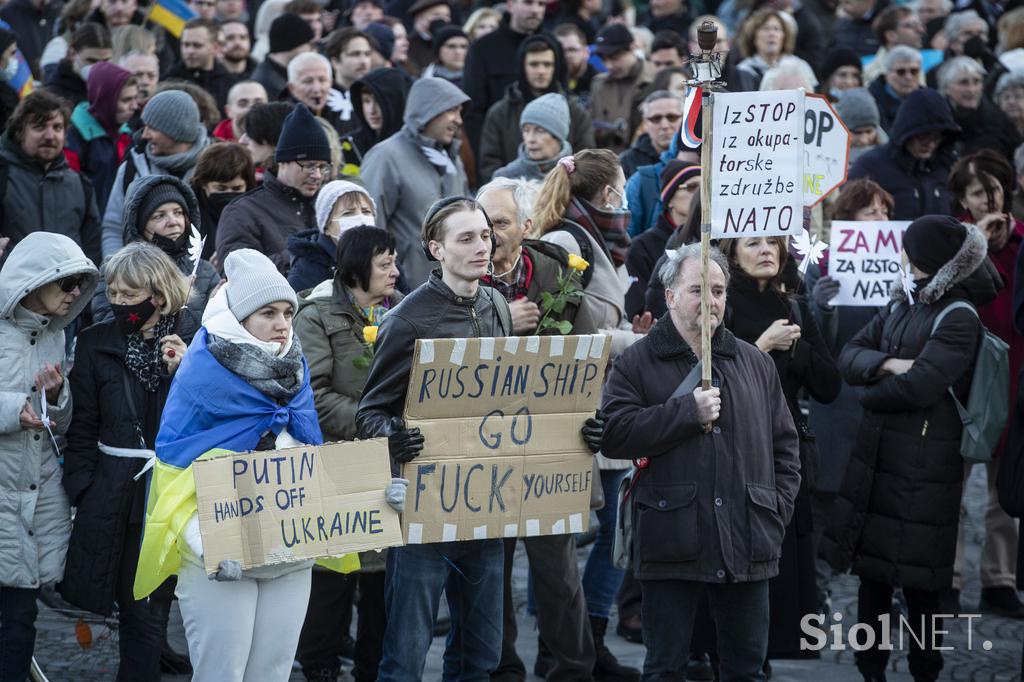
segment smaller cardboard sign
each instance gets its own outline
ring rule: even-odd
[[[833,221],[831,228],[831,246],[829,250],[828,275],[840,283],[839,294],[831,301],[831,305],[870,307],[884,306],[889,302],[891,287],[900,283],[902,269],[901,258],[903,233],[909,225],[910,221]]]
[[[850,139],[850,132],[828,100],[824,95],[808,94],[805,101],[804,150],[804,205],[810,207],[817,205],[834,189],[844,183],[847,179]]]
[[[392,479],[386,439],[376,439],[265,451],[229,454],[197,461],[193,464],[206,571],[213,574],[222,560],[237,560],[244,569],[379,549],[402,544],[399,515],[386,504],[384,490]]]
[[[794,235],[803,227],[803,181],[805,98],[802,89],[759,92],[713,94],[712,160],[712,238],[727,238]]]

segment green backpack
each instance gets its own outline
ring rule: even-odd
[[[963,426],[961,442],[961,453],[965,461],[972,463],[992,462],[993,453],[998,444],[1009,415],[1009,373],[1008,344],[983,327],[984,335],[978,347],[968,400],[966,407],[958,400],[951,386],[948,390],[954,401]],[[968,309],[977,317],[977,311],[972,304],[962,301],[955,301],[943,309],[935,319],[931,332],[933,336],[947,314],[956,309]]]

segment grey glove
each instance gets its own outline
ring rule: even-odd
[[[385,499],[389,506],[397,512],[404,513],[407,490],[409,483],[408,479],[398,478],[391,478],[391,482],[385,489]]]
[[[832,306],[828,303],[840,292],[840,285],[838,281],[828,276],[825,276],[818,279],[815,283],[812,291],[812,295],[815,305],[824,310],[831,310]]]
[[[242,576],[242,569],[239,562],[232,560],[222,560],[218,565],[218,569],[213,575],[209,576],[209,580],[214,580],[218,582],[231,582],[240,580]]]

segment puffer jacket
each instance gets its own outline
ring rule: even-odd
[[[999,278],[986,259],[986,240],[977,228],[969,227],[967,238],[955,258],[941,268],[934,277],[920,281],[914,303],[908,306],[901,287],[893,287],[893,300],[843,349],[838,363],[848,384],[861,387],[860,401],[865,411],[831,522],[822,541],[822,553],[836,569],[851,568],[860,577],[908,588],[936,591],[951,586],[959,522],[964,464],[960,452],[962,424],[948,390],[951,386],[960,401],[967,402],[982,325],[977,316],[965,309],[950,311],[933,335],[932,328],[936,317],[953,301],[967,301],[978,307],[995,299]],[[879,376],[878,369],[887,358],[911,359],[915,365],[905,374]]]
[[[416,339],[487,337],[513,336],[510,310],[504,297],[489,287],[480,286],[475,297],[467,298],[455,294],[440,278],[439,271],[434,271],[426,282],[411,293],[384,318],[379,330],[374,354],[356,416],[356,425],[360,439],[390,435],[390,419],[403,413]]]
[[[288,283],[298,292],[308,290],[333,277],[336,265],[336,257],[337,245],[332,238],[316,229],[310,229],[290,235],[287,242],[291,263],[288,274]]]
[[[325,441],[349,441],[357,438],[355,416],[369,369],[356,367],[354,361],[363,354],[366,347],[362,331],[369,323],[352,304],[344,291],[339,292],[337,282],[331,278],[299,296],[299,307],[294,319],[294,325],[310,370],[310,381],[321,428]],[[404,297],[396,291],[388,305],[396,305]]]
[[[26,237],[12,250],[0,274],[0,356],[8,360],[0,366],[0,586],[33,589],[62,579],[71,524],[68,500],[61,485],[61,468],[47,431],[21,428],[19,414],[27,402],[41,418],[43,395],[39,395],[34,380],[46,363],[64,365],[64,328],[83,310],[99,276],[94,265],[70,238],[57,234],[35,233]],[[88,276],[67,314],[55,317],[36,314],[19,305],[25,293],[60,278],[79,274]],[[66,378],[55,405],[47,404],[48,417],[56,424],[52,429],[55,435],[66,433],[72,417],[72,395]]]
[[[123,219],[125,244],[146,240],[138,228],[138,211],[146,196],[155,188],[163,184],[172,185],[186,198],[189,218],[198,231],[202,228],[198,202],[190,186],[173,176],[161,175],[150,175],[134,180],[126,193]],[[200,317],[214,291],[221,281],[216,269],[207,260],[200,260],[187,306]],[[172,251],[167,252],[186,278],[192,274],[194,263],[189,254],[190,231],[186,227],[186,232]],[[112,312],[106,294],[106,281],[101,281],[92,302],[93,322],[99,322],[112,318]]]

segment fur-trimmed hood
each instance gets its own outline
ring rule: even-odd
[[[966,235],[963,243],[954,257],[943,265],[932,277],[918,282],[927,282],[924,286],[914,293],[915,299],[924,304],[930,304],[939,301],[958,284],[965,283],[969,296],[979,305],[987,302],[985,298],[991,294],[992,298],[1000,287],[997,283],[999,278],[987,257],[987,240],[983,233],[975,225],[964,223]],[[906,295],[902,286],[898,282],[892,286],[891,300],[897,302],[906,302]]]

